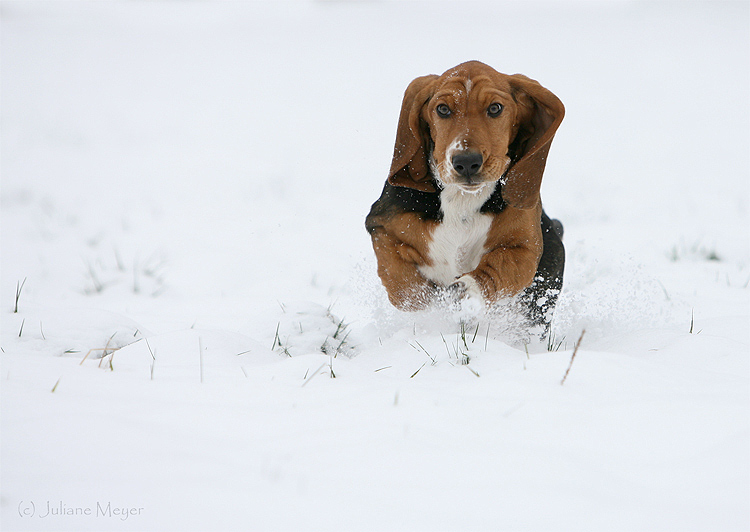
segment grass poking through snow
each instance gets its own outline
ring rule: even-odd
[[[419,372],[426,364],[426,362],[425,361],[410,377],[410,378],[414,378]]]
[[[305,379],[302,385],[302,387],[306,386],[326,365],[328,363],[323,363],[319,368],[312,373],[309,378]]]
[[[560,350],[565,344],[564,343],[566,338],[564,335],[562,339],[557,340],[556,336],[552,333],[550,333],[547,338],[547,352],[556,352]]]
[[[272,351],[276,349],[277,344],[280,348],[281,347],[281,343],[279,337],[279,335],[280,321],[277,325],[275,333],[272,347]]]
[[[17,287],[15,296],[15,300],[14,313],[18,313],[18,306],[21,293],[27,279],[26,276],[22,282],[17,282]]]
[[[418,347],[416,347],[412,344],[409,342],[410,347],[411,347],[419,352],[420,351],[427,355],[427,356],[430,360],[433,366],[437,364],[437,360],[416,340],[414,342],[416,343]]]
[[[480,375],[472,368],[468,365],[464,366],[473,374],[477,377],[480,377]]]

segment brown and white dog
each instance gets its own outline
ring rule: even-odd
[[[469,61],[438,75],[423,76],[413,80],[406,90],[399,119],[394,153],[388,178],[380,198],[373,205],[366,221],[378,263],[378,273],[393,305],[402,310],[420,310],[441,299],[485,307],[505,298],[517,296],[533,323],[548,323],[562,285],[564,258],[561,223],[549,219],[541,208],[540,186],[551,141],[564,116],[564,106],[556,96],[535,81],[522,75],[505,75],[478,61]]]

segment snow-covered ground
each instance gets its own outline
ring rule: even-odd
[[[750,249],[749,238],[749,3],[537,2],[1,2],[2,251],[0,280],[2,424],[2,530],[746,530],[750,528],[749,355]],[[402,93],[411,78],[444,70],[469,58],[537,79],[563,100],[568,114],[554,141],[542,189],[547,212],[564,221],[568,264],[550,344],[521,349],[502,321],[484,320],[463,335],[454,318],[437,313],[405,314],[392,310],[378,281],[364,217],[379,194],[389,165]],[[586,330],[572,365],[573,345]]]

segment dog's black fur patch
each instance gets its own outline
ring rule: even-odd
[[[366,229],[371,233],[377,225],[376,220],[380,218],[388,218],[396,214],[405,213],[418,213],[423,220],[442,221],[443,215],[440,209],[440,198],[438,192],[425,192],[407,187],[395,186],[386,182],[380,198],[372,206],[370,212],[366,219]]]

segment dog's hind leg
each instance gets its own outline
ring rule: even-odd
[[[543,252],[532,284],[520,294],[519,301],[533,326],[541,326],[543,330],[540,336],[543,340],[547,335],[549,327],[559,294],[562,288],[565,258],[565,252],[562,240],[563,226],[559,220],[551,220],[543,211],[541,222],[543,237]]]

